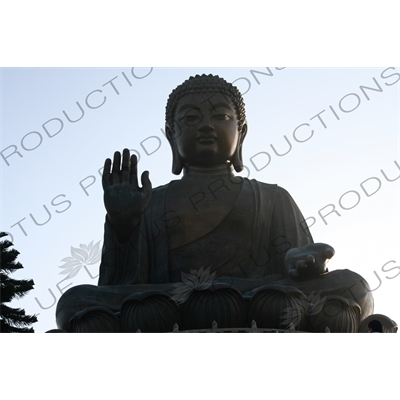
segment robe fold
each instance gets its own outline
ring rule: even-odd
[[[70,318],[79,312],[95,306],[118,312],[124,300],[133,294],[157,290],[166,293],[171,293],[177,282],[183,282],[181,273],[190,273],[194,270],[209,269],[209,273],[215,272],[216,281],[230,286],[240,291],[246,299],[250,299],[254,291],[269,287],[298,288],[307,296],[317,292],[322,296],[340,296],[356,302],[361,308],[361,319],[373,313],[373,296],[367,282],[359,275],[348,270],[338,270],[305,280],[294,280],[288,277],[284,264],[285,253],[291,248],[300,247],[313,243],[311,235],[304,221],[304,217],[288,192],[278,186],[245,179],[235,199],[231,197],[233,206],[225,207],[215,220],[196,229],[196,225],[181,223],[184,212],[173,209],[177,196],[173,181],[167,185],[153,189],[151,202],[132,235],[125,243],[120,243],[106,217],[103,249],[98,286],[82,285],[71,288],[61,296],[56,309],[57,327],[70,332]],[[181,233],[189,229],[193,231],[182,241],[171,245],[174,229],[181,229]]]
[[[204,267],[216,272],[217,277],[226,277],[258,279],[271,275],[276,275],[283,278],[287,275],[284,266],[284,255],[289,248],[298,247],[313,243],[311,235],[305,223],[304,218],[295,202],[287,191],[278,186],[245,179],[235,203],[222,221],[211,230],[195,240],[176,249],[169,249],[169,234],[180,221],[179,213],[166,209],[167,197],[173,183],[153,189],[151,203],[128,241],[120,244],[110,224],[106,218],[102,259],[100,267],[99,286],[111,285],[158,284],[179,281],[180,273]]]

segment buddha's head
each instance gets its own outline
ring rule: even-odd
[[[244,102],[241,94],[237,88],[218,76],[204,74],[191,77],[173,90],[169,97],[166,108],[166,134],[173,152],[173,163],[172,172],[178,176],[184,166],[190,166],[211,167],[231,163],[237,172],[243,171],[242,152],[242,145],[247,132]]]

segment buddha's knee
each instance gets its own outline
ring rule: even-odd
[[[293,281],[289,284],[296,287],[302,291],[308,296],[314,294],[319,293],[321,297],[330,295],[339,296],[349,300],[355,301],[361,308],[361,319],[373,313],[374,305],[372,292],[367,282],[363,277],[356,273],[347,269],[342,270],[335,270],[309,280],[299,281]]]
[[[336,295],[325,295],[321,292],[313,292],[306,294],[294,287],[272,285],[268,285],[259,289],[250,300],[248,314],[249,321],[254,320],[259,328],[271,328],[294,329],[299,331],[318,332],[325,332],[327,329],[332,332],[358,332],[360,322],[361,308],[358,303],[351,299]]]
[[[320,304],[314,305],[308,309],[308,314],[305,319],[307,327],[307,331],[319,333],[325,332],[340,333],[358,333],[361,320],[361,308],[358,303],[353,300],[345,298],[341,296],[327,296],[319,300]]]
[[[340,288],[335,294],[356,302],[361,307],[361,317],[362,319],[373,313],[374,309],[374,302],[372,292],[368,283],[361,275],[349,270],[337,270],[329,273],[332,277],[333,284],[340,283]]]
[[[75,314],[95,305],[90,300],[90,295],[97,291],[97,286],[91,285],[78,285],[67,290],[60,298],[57,305],[56,310],[56,321],[58,328],[70,332],[71,330],[70,324],[70,320]]]
[[[121,332],[121,327],[119,315],[108,309],[100,306],[93,306],[95,307],[90,307],[78,312],[71,317],[69,321],[70,325],[70,331],[76,333],[117,333]]]

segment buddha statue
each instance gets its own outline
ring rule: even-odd
[[[243,178],[234,174],[243,170],[242,149],[247,132],[245,108],[242,96],[237,88],[220,77],[211,75],[197,75],[185,81],[170,94],[166,108],[166,135],[173,153],[172,172],[183,177],[153,190],[148,171],[141,173],[141,186],[138,182],[137,158],[126,149],[105,161],[103,176],[104,202],[107,213],[105,223],[104,241],[98,286],[82,285],[70,288],[59,300],[56,312],[57,328],[69,332],[167,332],[210,328],[215,320],[219,329],[257,326],[261,328],[298,330],[314,332],[358,332],[361,321],[373,313],[373,297],[367,282],[359,275],[347,269],[328,272],[327,263],[335,251],[330,245],[314,242],[298,206],[287,191],[276,185]]]

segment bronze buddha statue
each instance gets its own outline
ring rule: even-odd
[[[59,299],[56,314],[58,328],[70,332],[172,332],[175,322],[184,330],[208,328],[216,320],[219,328],[250,327],[253,320],[262,328],[285,328],[291,323],[301,331],[324,332],[327,326],[331,332],[358,332],[360,322],[373,313],[373,298],[367,282],[359,275],[349,270],[326,271],[326,263],[335,254],[332,247],[322,243],[314,243],[300,210],[288,192],[281,187],[235,176],[234,171],[239,172],[243,169],[242,148],[247,131],[244,101],[238,89],[218,76],[198,75],[188,79],[171,93],[166,106],[166,134],[173,153],[173,173],[178,175],[183,171],[182,178],[152,190],[148,171],[142,172],[140,188],[137,176],[137,158],[126,150],[105,161],[103,176],[104,202],[107,211],[102,258],[98,286],[82,285],[71,288]]]

